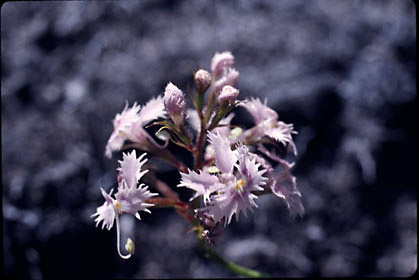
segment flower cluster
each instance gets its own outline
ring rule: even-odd
[[[252,212],[258,207],[257,200],[258,196],[272,193],[284,201],[293,216],[304,214],[304,208],[301,201],[301,194],[296,187],[296,179],[290,171],[294,165],[274,150],[290,151],[297,157],[297,150],[293,140],[294,126],[278,120],[278,114],[264,102],[257,98],[238,100],[240,91],[236,88],[240,74],[234,67],[234,56],[229,52],[216,53],[212,59],[209,72],[199,68],[194,74],[195,91],[186,95],[191,97],[194,108],[186,107],[185,93],[170,81],[164,91],[164,97],[159,96],[151,100],[142,107],[135,102],[130,108],[126,103],[124,110],[113,119],[113,131],[106,146],[105,155],[110,158],[113,152],[134,148],[131,153],[122,153],[123,158],[117,171],[118,190],[112,197],[112,190],[108,193],[101,189],[105,201],[93,215],[98,226],[102,221],[102,228],[111,229],[116,220],[118,252],[122,258],[129,258],[134,250],[134,242],[129,238],[125,247],[129,254],[123,255],[120,250],[119,214],[131,214],[140,219],[140,211],[150,212],[149,207],[173,207],[189,222],[199,238],[205,240],[210,244],[214,244],[216,238],[222,234],[222,228],[230,224],[234,215],[237,222],[241,212],[246,216],[248,211]],[[135,149],[142,150],[172,165],[179,170],[180,180],[169,186],[155,176],[151,166],[149,170],[141,170],[146,162],[145,153],[137,158]],[[231,111],[238,107],[242,107],[253,117],[254,125],[247,129],[230,124],[235,116]],[[193,155],[194,162],[189,165],[179,160],[169,149],[169,142],[184,148]],[[176,192],[176,186],[190,189],[192,193],[189,202],[181,201]],[[160,126],[156,136],[165,143],[161,144],[149,133],[148,126]],[[151,193],[146,186],[138,182],[143,176],[158,193]]]

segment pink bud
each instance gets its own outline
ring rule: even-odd
[[[211,74],[207,71],[202,69],[199,69],[195,74],[195,86],[199,93],[204,93],[208,88],[211,84],[211,80],[212,80]]]
[[[236,86],[237,83],[239,79],[239,72],[233,68],[229,68],[228,70],[224,72],[222,76],[214,83],[215,92],[217,92],[218,93],[225,85]]]
[[[223,87],[219,96],[218,97],[218,101],[220,105],[223,105],[227,103],[232,104],[235,102],[239,94],[239,90],[229,85],[227,85]]]
[[[221,53],[215,53],[214,57],[212,58],[211,65],[211,69],[212,73],[216,76],[218,76],[222,73],[225,68],[229,68],[233,66],[234,64],[234,56],[230,53],[232,52],[223,52]]]
[[[177,117],[183,116],[185,108],[186,102],[185,104],[184,96],[183,92],[173,84],[169,82],[166,87],[164,95],[164,101],[165,109],[172,119],[175,118],[179,118]]]

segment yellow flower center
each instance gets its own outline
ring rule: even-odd
[[[239,180],[236,185],[235,188],[235,189],[239,191],[243,191],[243,187],[246,183],[245,179],[244,178],[240,180]]]
[[[114,201],[114,206],[119,214],[120,212],[121,214],[121,203],[118,201]]]

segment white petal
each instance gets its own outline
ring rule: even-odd
[[[233,171],[234,165],[237,159],[235,152],[231,150],[229,138],[224,137],[217,133],[208,132],[208,136],[210,141],[214,148],[216,159],[216,164],[219,170],[223,173],[230,173]]]
[[[124,142],[124,141],[128,139],[128,135],[133,124],[138,121],[139,116],[138,111],[140,110],[140,106],[135,102],[131,108],[128,108],[128,103],[126,103],[124,108],[121,113],[116,115],[113,121],[113,125],[114,129],[109,139],[106,147],[105,154],[109,159],[112,155],[112,151],[120,150]]]
[[[138,180],[144,175],[147,170],[141,172],[142,165],[147,161],[147,159],[141,160],[147,155],[144,153],[136,159],[136,152],[134,149],[130,154],[128,153],[123,153],[123,160],[119,162],[121,167],[119,168],[118,169],[123,180],[127,183],[129,187],[136,187]]]
[[[106,227],[109,231],[113,226],[114,221],[116,216],[115,210],[113,204],[113,200],[110,196],[112,192],[112,189],[109,195],[101,188],[102,195],[105,197],[106,201],[99,207],[97,209],[96,213],[93,214],[92,217],[96,217],[95,221],[96,223],[96,227],[98,226],[100,222],[103,222],[102,226],[102,230],[106,225]]]
[[[225,185],[219,183],[217,176],[209,174],[205,172],[197,173],[194,171],[189,171],[189,174],[181,173],[181,181],[178,187],[186,187],[191,189],[196,192],[194,196],[190,199],[193,199],[202,195],[204,198],[204,203],[208,203],[210,194],[218,190]]]
[[[266,100],[264,105],[262,103],[259,98],[252,98],[251,100],[247,100],[239,105],[243,107],[252,115],[256,125],[263,121],[269,119],[278,119],[278,116],[276,112],[267,106],[266,105]]]
[[[151,121],[156,119],[160,117],[165,117],[166,113],[164,106],[163,99],[162,95],[157,97],[152,99],[145,104],[139,113],[139,122],[140,120],[142,126],[145,125]]]
[[[287,124],[283,122],[279,121],[277,124],[277,127],[275,127],[270,130],[266,131],[266,135],[275,139],[276,141],[286,145],[286,143],[291,143],[292,141],[293,125],[291,124]]]

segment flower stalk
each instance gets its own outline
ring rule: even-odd
[[[205,242],[201,239],[200,238],[200,243],[201,247],[208,255],[210,257],[222,265],[227,269],[236,274],[251,278],[271,278],[271,276],[267,274],[261,272],[257,270],[250,269],[227,260],[221,256],[212,248],[205,244]]]

